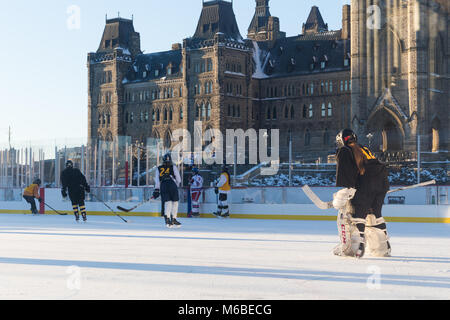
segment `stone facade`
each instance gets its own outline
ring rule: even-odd
[[[448,70],[449,46],[448,1],[399,1],[360,1],[355,0],[351,2],[352,52],[352,126],[364,137],[369,133],[373,133],[372,144],[376,151],[417,151],[418,135],[422,137],[421,149],[448,158],[449,142],[449,74]]]
[[[286,160],[291,140],[295,159],[304,161],[325,160],[333,152],[335,136],[343,127],[354,126],[364,138],[369,131],[375,133],[375,139],[400,138],[401,142],[385,142],[386,150],[404,148],[413,149],[418,123],[424,133],[437,128],[440,142],[439,149],[448,149],[448,71],[448,30],[443,37],[439,26],[433,51],[414,45],[416,39],[406,38],[411,29],[399,30],[399,41],[390,33],[380,31],[372,34],[363,27],[363,12],[368,9],[358,1],[352,1],[352,6],[343,6],[342,30],[329,31],[317,7],[313,7],[306,23],[302,25],[301,35],[290,37],[280,30],[279,19],[269,13],[269,0],[256,0],[255,14],[248,29],[247,39],[242,39],[230,1],[217,0],[204,3],[195,34],[191,37],[173,45],[170,51],[146,54],[141,53],[138,33],[134,30],[133,21],[120,18],[107,20],[101,44],[97,52],[88,54],[89,94],[89,137],[110,140],[117,136],[131,136],[131,141],[146,142],[147,137],[160,138],[167,149],[172,146],[172,131],[182,128],[194,132],[194,121],[201,121],[203,131],[213,128],[225,133],[226,129],[280,129],[281,158]],[[414,11],[408,5],[386,13],[393,23],[414,15]],[[443,52],[445,63],[437,65],[423,63],[432,52],[439,60]],[[420,1],[422,8],[436,12],[439,22],[442,15],[439,10]],[[382,61],[391,61],[384,73],[380,73]],[[379,52],[377,60],[366,54],[367,50]],[[396,127],[397,134],[386,134],[386,128]],[[426,32],[421,30],[416,37],[423,37]],[[418,76],[426,71],[428,79]],[[426,89],[432,84],[433,90]],[[389,49],[382,49],[387,44]]]

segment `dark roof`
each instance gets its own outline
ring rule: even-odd
[[[210,1],[204,2],[200,18],[199,19],[196,31],[192,39],[195,40],[204,40],[213,39],[216,34],[220,33],[224,34],[226,39],[242,40],[241,34],[240,34],[231,2],[220,0]]]
[[[98,51],[98,53],[111,52],[117,47],[120,47],[128,49],[132,46],[132,39],[133,35],[137,35],[134,28],[132,20],[121,18],[117,18],[113,19],[106,20],[106,24],[102,38]]]
[[[175,78],[179,76],[180,72],[180,68],[182,61],[182,50],[172,50],[168,51],[148,54],[141,54],[136,57],[135,61],[129,70],[125,78],[124,83],[139,82],[160,79],[164,77],[169,78]],[[172,67],[172,71],[170,75],[168,75],[167,70],[169,63]],[[158,75],[154,74],[156,70],[158,70]]]
[[[328,26],[324,21],[318,7],[317,6],[313,6],[306,22],[304,25],[304,31],[313,30],[321,31],[326,31],[328,30]]]
[[[350,66],[344,66],[344,58],[349,58],[350,48],[350,40],[343,40],[339,38],[340,31],[326,32],[329,37],[322,37],[322,34],[317,34],[317,37],[311,37],[299,36],[279,39],[272,48],[268,48],[266,43],[262,42],[257,42],[262,53],[259,62],[262,67],[265,74],[271,77],[286,76],[301,74],[308,74],[320,72],[324,72],[350,70]],[[321,62],[325,61],[326,65],[325,69],[321,69]],[[310,68],[313,63],[315,68]]]

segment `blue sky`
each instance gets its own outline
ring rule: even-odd
[[[0,25],[2,32],[2,40],[0,46],[0,111],[0,145],[4,145],[8,140],[8,127],[11,126],[13,144],[26,141],[48,143],[66,138],[73,139],[81,139],[87,136],[87,72],[86,63],[87,53],[95,51],[98,47],[104,27],[106,13],[109,18],[117,17],[119,11],[121,17],[130,18],[133,14],[135,28],[141,35],[141,48],[147,52],[153,52],[169,50],[172,44],[193,35],[201,10],[202,0],[120,0],[53,0],[33,1],[15,0],[3,5],[0,11]],[[289,37],[299,34],[312,6],[317,5],[330,29],[341,29],[342,5],[349,4],[350,0],[270,0],[271,14],[280,18],[281,28]],[[234,0],[234,9],[241,33],[244,37],[254,12],[255,0]],[[73,14],[67,10],[75,5],[80,11],[79,28],[72,29],[67,26]]]

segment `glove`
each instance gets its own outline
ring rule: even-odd
[[[40,198],[38,198],[39,203],[42,203],[42,199]]]
[[[154,199],[158,199],[160,195],[160,191],[161,190],[157,189],[153,192],[153,197]]]
[[[62,188],[61,193],[63,198],[67,198],[67,192],[63,189]]]
[[[357,190],[352,188],[347,188],[341,190],[334,194],[333,199],[333,207],[338,210],[340,210],[344,208],[351,199],[353,199]]]
[[[219,194],[219,189],[217,186],[215,189],[215,193],[216,195]]]
[[[85,187],[85,191],[88,193],[92,192],[91,191],[91,189],[89,185],[86,185]]]

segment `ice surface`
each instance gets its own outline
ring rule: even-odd
[[[76,224],[72,216],[41,216],[2,214],[0,218],[0,299],[91,299],[212,300],[219,299],[242,300],[266,299],[274,300],[331,299],[449,299],[450,293],[450,224],[413,224],[389,223],[393,253],[393,258],[380,258],[366,257],[362,260],[335,257],[330,253],[338,240],[335,222],[259,220],[179,219],[183,224],[182,229],[172,230],[164,228],[162,218],[131,217],[128,225],[115,216],[89,216],[88,224]]]

